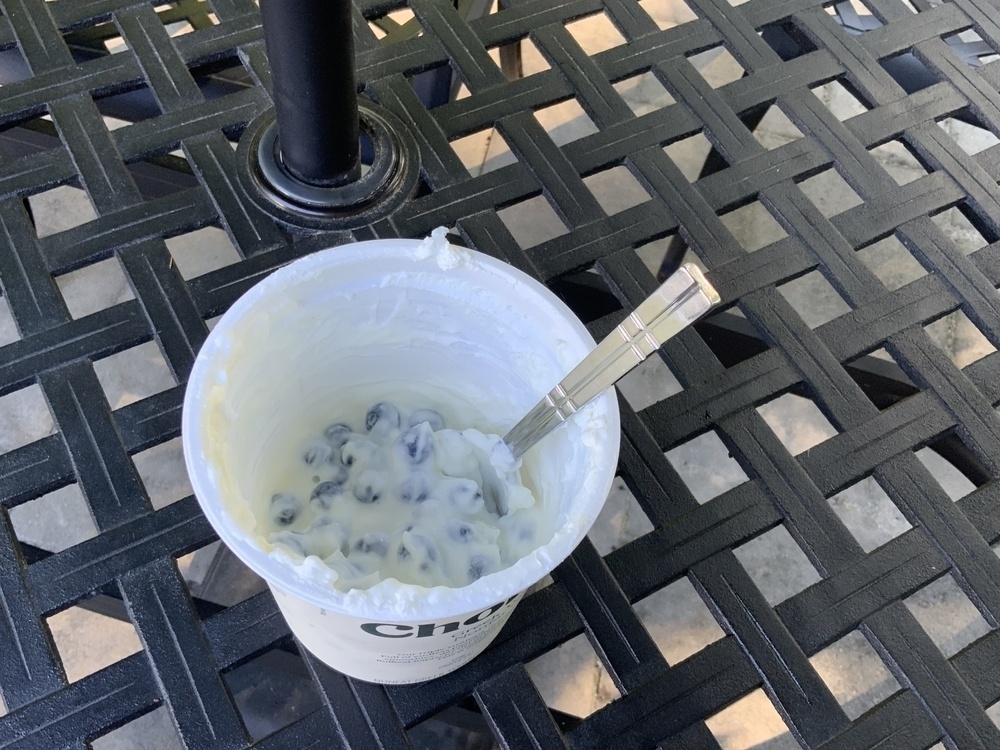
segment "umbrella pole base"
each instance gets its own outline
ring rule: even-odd
[[[414,193],[419,179],[419,154],[416,140],[397,117],[383,108],[368,102],[359,101],[359,128],[371,140],[374,156],[366,171],[355,179],[349,179],[335,185],[316,185],[304,182],[292,174],[282,163],[278,125],[272,109],[251,122],[242,136],[236,152],[238,179],[244,191],[256,205],[291,230],[318,230],[351,229],[369,225],[391,213]]]

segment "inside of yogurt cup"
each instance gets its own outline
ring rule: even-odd
[[[580,345],[567,345],[565,323],[554,310],[537,309],[505,281],[501,286],[489,278],[480,286],[474,275],[425,271],[419,274],[390,272],[343,285],[344,275],[333,270],[326,279],[322,273],[306,275],[281,289],[268,289],[222,335],[219,365],[225,376],[214,384],[205,407],[211,413],[203,422],[203,444],[217,446],[213,459],[224,488],[222,500],[228,514],[267,554],[275,551],[259,533],[257,520],[275,488],[274,480],[288,456],[287,445],[300,443],[304,435],[319,433],[333,420],[362,421],[370,404],[388,400],[405,409],[430,407],[438,410],[450,428],[469,428],[501,435],[584,354]],[[549,526],[538,534],[542,549],[574,516],[574,501],[583,493],[593,462],[593,441],[582,439],[586,423],[571,421],[524,456],[521,478],[543,507]]]

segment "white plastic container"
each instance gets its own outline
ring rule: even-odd
[[[543,286],[508,265],[478,253],[450,246],[439,238],[435,241],[388,240],[357,243],[314,254],[275,272],[240,298],[217,324],[197,358],[186,391],[182,424],[184,454],[195,493],[210,523],[237,556],[268,583],[294,635],[323,662],[348,675],[379,683],[412,683],[441,676],[468,662],[488,645],[506,621],[522,593],[568,556],[595,521],[611,486],[618,456],[619,414],[613,393],[605,394],[526,454],[522,470],[525,483],[552,513],[554,533],[550,540],[506,569],[459,588],[428,588],[385,580],[366,590],[338,591],[334,573],[317,558],[295,559],[255,533],[255,512],[271,494],[266,475],[276,447],[322,429],[342,401],[370,403],[399,394],[431,394],[454,405],[454,415],[475,413],[475,424],[461,424],[501,435],[595,345],[592,338],[572,313]]]

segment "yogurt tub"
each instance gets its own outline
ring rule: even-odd
[[[488,645],[508,618],[521,595],[569,555],[596,519],[610,488],[618,461],[619,414],[613,391],[601,396],[525,454],[519,475],[540,506],[539,546],[507,567],[460,587],[402,584],[391,577],[364,588],[345,588],[337,573],[317,556],[302,557],[268,541],[263,515],[290,449],[345,414],[359,413],[376,402],[395,400],[412,409],[427,405],[441,413],[448,425],[501,435],[595,345],[591,336],[571,311],[542,285],[506,264],[479,253],[451,246],[437,230],[433,239],[365,241],[316,253],[276,271],[241,297],[218,322],[197,357],[186,390],[182,420],[183,452],[197,499],[213,527],[231,550],[267,582],[295,637],[324,663],[350,676],[385,684],[413,683],[441,676],[470,661]]]

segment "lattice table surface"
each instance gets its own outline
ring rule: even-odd
[[[1000,559],[1000,484],[1000,354],[959,367],[932,340],[926,327],[959,312],[992,347],[1000,347],[1000,145],[969,155],[941,123],[954,118],[1000,136],[1000,62],[962,55],[956,39],[1000,51],[997,5],[983,0],[866,2],[868,30],[850,31],[816,0],[686,0],[693,20],[675,26],[649,14],[650,0],[522,0],[470,22],[444,1],[355,2],[358,73],[364,92],[410,125],[420,144],[421,191],[390,218],[354,232],[289,235],[256,208],[235,185],[233,144],[250,120],[269,106],[269,77],[257,8],[250,0],[150,4],[120,0],[1,2],[0,49],[16,73],[1,90],[0,288],[16,330],[0,345],[0,398],[37,388],[54,423],[50,435],[0,447],[0,649],[0,748],[79,748],[161,706],[167,709],[188,748],[409,747],[421,722],[471,698],[504,748],[721,747],[705,721],[761,688],[800,745],[810,748],[1000,748],[1000,732],[985,710],[1000,700]],[[258,741],[234,702],[227,676],[275,652],[296,650],[268,592],[220,608],[192,597],[177,561],[216,539],[192,496],[155,505],[135,463],[140,454],[178,438],[183,385],[210,321],[274,268],[332,244],[382,237],[419,237],[438,226],[453,228],[469,246],[504,259],[578,302],[576,311],[599,338],[657,285],[642,249],[678,233],[712,274],[726,313],[680,335],[661,353],[680,390],[637,411],[624,399],[620,473],[652,529],[603,557],[589,540],[555,571],[553,583],[525,599],[491,649],[464,668],[428,685],[385,688],[344,678],[305,656],[317,707]],[[47,621],[69,607],[102,598],[121,599],[144,648],[94,673],[69,683]],[[578,722],[555,721],[523,665],[583,633],[621,695]],[[689,581],[725,634],[678,663],[669,663],[633,605],[679,581]],[[809,659],[834,643],[861,634],[900,687],[861,716],[849,715]],[[10,512],[75,483],[87,503],[96,534],[57,552],[20,541]],[[818,573],[817,582],[773,607],[733,551],[777,528],[785,530]],[[905,603],[906,598],[950,575],[987,624],[986,633],[952,655],[943,653]],[[909,529],[876,547],[862,544],[828,502],[844,489],[873,479],[906,520]],[[746,479],[702,503],[664,454],[708,435],[720,439]],[[102,361],[153,343],[170,371],[163,389],[127,403],[111,402],[99,376]],[[790,392],[811,400],[831,426],[832,435],[794,456],[757,409]],[[95,311],[71,310],[58,279],[111,259],[125,273],[131,298]],[[24,201],[63,184],[83,189],[94,211],[88,221],[40,237]],[[219,226],[240,258],[193,276],[176,264],[166,240]],[[782,292],[785,284],[815,273],[845,302],[842,313],[811,328]],[[946,440],[964,457],[975,488],[953,501],[915,452]],[[492,170],[472,173],[459,155],[462,139],[494,128],[513,156]],[[919,270],[907,284],[888,283],[864,260],[864,250],[892,237]],[[428,110],[411,87],[412,76],[448,65],[466,89],[460,97]],[[883,400],[854,363],[879,349],[909,378],[908,391]],[[577,104],[593,127],[571,142],[554,141],[535,114],[565,101]],[[751,207],[778,225],[780,237],[758,249],[741,246],[725,217]],[[672,158],[673,145],[706,137],[725,161],[712,173],[689,178]],[[831,215],[799,186],[827,171],[850,185],[858,204]],[[557,226],[548,239],[529,246],[519,241],[511,211],[530,202],[546,206]],[[520,39],[534,46],[547,65],[517,81],[504,78],[495,50]],[[613,211],[591,192],[592,179],[612,170],[625,171],[643,197]],[[731,56],[745,74],[714,87],[691,60],[712,50]],[[597,16],[614,28],[619,43],[594,51],[574,38],[572,22]],[[916,179],[900,184],[874,154],[889,143],[908,153],[923,169]],[[748,124],[778,110],[800,137],[765,146]],[[669,105],[635,111],[620,90],[638,79],[669,93]],[[834,80],[858,102],[858,113],[841,120],[813,90]],[[936,220],[952,210],[983,240],[966,254]],[[108,107],[135,90],[149,103],[130,123],[107,120]],[[404,7],[414,14],[408,33],[386,34],[368,23]],[[927,86],[904,87],[891,72],[900,59],[912,60]],[[211,88],[235,68],[255,85]]]

